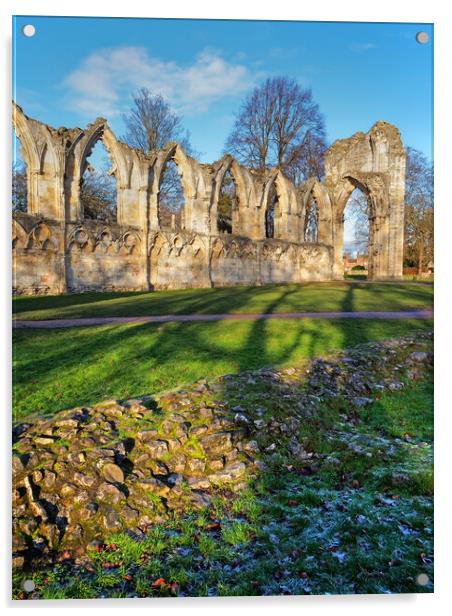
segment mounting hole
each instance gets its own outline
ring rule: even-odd
[[[27,24],[22,27],[22,34],[27,37],[32,37],[34,36],[36,31],[35,27],[31,24]]]
[[[419,44],[423,44],[427,43],[429,39],[429,35],[426,32],[422,31],[416,34],[416,40]]]
[[[32,592],[35,588],[35,583],[31,580],[25,580],[23,583],[23,589],[27,592]]]
[[[422,586],[426,586],[429,582],[429,578],[427,574],[423,573],[422,573],[418,575],[416,579],[418,585]]]

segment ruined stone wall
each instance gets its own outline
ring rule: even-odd
[[[138,229],[117,225],[104,225],[96,221],[90,220],[82,224],[69,224],[66,228],[66,283],[68,291],[75,291],[96,290],[101,286],[102,290],[117,290],[146,289],[146,271],[143,265],[145,263],[142,237]]]
[[[330,279],[343,275],[342,253],[343,212],[347,199],[356,186],[361,187],[371,201],[371,253],[369,257],[371,277],[399,277],[403,247],[404,152],[397,129],[383,122],[377,123],[368,134],[358,133],[349,139],[336,142],[326,155],[325,165],[327,173],[324,184],[312,178],[298,189],[276,168],[263,176],[240,165],[229,154],[213,164],[202,164],[187,155],[177,143],[169,143],[164,149],[146,154],[118,141],[105,120],[99,118],[85,129],[53,128],[27,117],[19,106],[13,105],[13,125],[22,147],[21,153],[27,168],[27,213],[15,214],[13,220],[13,271],[14,292],[20,294],[80,292],[90,290],[136,290],[265,284]],[[113,224],[85,219],[80,198],[80,188],[90,152],[100,139],[110,156],[117,189],[117,219]],[[159,192],[166,164],[171,160],[176,164],[184,194],[181,229],[161,228],[159,213]],[[231,234],[219,233],[217,223],[218,204],[223,180],[228,171],[232,176],[236,191]],[[317,206],[318,243],[307,243],[304,236],[308,200],[313,198]],[[266,214],[272,193],[276,195],[273,237],[266,237]]]
[[[117,225],[108,225],[90,220],[80,224],[63,225],[58,221],[44,220],[40,217],[22,213],[15,216],[13,223],[13,291],[17,294],[60,294],[66,292],[78,292],[98,290],[111,291],[147,289],[145,261],[143,254],[142,240],[138,231],[130,228]]]
[[[297,244],[286,241],[272,239],[256,240],[225,234],[220,237],[209,237],[182,233],[172,234],[158,233],[151,248],[150,271],[152,288],[159,289],[205,287],[222,287],[232,285],[255,285],[316,280],[327,280],[331,278],[332,248],[324,245]]]
[[[13,221],[12,237],[13,255],[13,291],[18,294],[59,294],[64,292],[65,282],[64,243],[64,231],[58,221],[52,221],[25,214],[19,214]]]

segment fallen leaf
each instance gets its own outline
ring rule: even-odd
[[[156,579],[151,585],[152,588],[159,588],[163,586],[166,587],[167,585],[165,579],[160,577],[161,578]]]

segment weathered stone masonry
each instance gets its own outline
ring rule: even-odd
[[[387,123],[378,121],[367,134],[357,133],[350,138],[336,141],[326,154],[324,182],[311,178],[298,189],[276,168],[263,176],[240,165],[229,154],[213,164],[202,164],[187,155],[177,143],[170,143],[163,149],[147,155],[118,141],[105,120],[99,118],[85,129],[52,128],[25,115],[20,107],[13,105],[13,126],[22,147],[22,156],[27,167],[27,213],[16,213],[13,218],[13,292],[24,294],[46,293],[55,294],[88,290],[138,290],[221,286],[343,279],[342,253],[344,208],[353,190],[358,187],[367,196],[369,205],[369,279],[400,279],[402,274],[405,153],[397,128]],[[117,187],[117,221],[113,224],[84,219],[80,198],[80,187],[88,156],[98,140],[102,141],[110,156]],[[170,159],[177,165],[184,193],[183,228],[177,231],[159,228],[158,195],[163,169]],[[222,181],[228,170],[234,180],[237,198],[233,213],[233,234],[219,234],[217,227],[217,209]],[[314,200],[318,214],[318,242],[304,242],[304,222],[310,198]],[[266,238],[265,215],[273,186],[277,196],[273,238]]]

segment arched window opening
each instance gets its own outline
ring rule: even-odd
[[[107,222],[115,222],[117,218],[117,199],[116,180],[114,175],[110,170],[112,165],[107,151],[101,140],[98,140],[85,162],[85,169],[80,182],[80,201],[84,219],[97,220]]]
[[[275,216],[277,212],[278,202],[278,198],[276,190],[275,184],[273,183],[268,197],[267,206],[265,214],[265,238],[275,238]]]
[[[28,190],[27,181],[27,167],[21,155],[21,144],[15,133],[14,129],[12,141],[13,145],[12,168],[12,212],[27,212],[27,194]]]
[[[311,193],[307,203],[304,225],[304,241],[314,243],[318,242],[318,208],[317,203],[315,199]]]
[[[237,194],[235,182],[229,170],[224,174],[220,189],[218,201],[217,216],[217,227],[219,233],[232,234],[233,232],[233,211],[237,205]]]
[[[184,208],[184,194],[177,166],[172,158],[166,162],[161,175],[158,198],[158,217],[160,228],[170,230],[179,230],[184,228],[183,212]]]
[[[367,195],[357,187],[349,197],[344,210],[344,238],[343,245],[344,275],[346,278],[359,276],[361,278],[367,277],[368,269],[369,222],[369,204]]]

